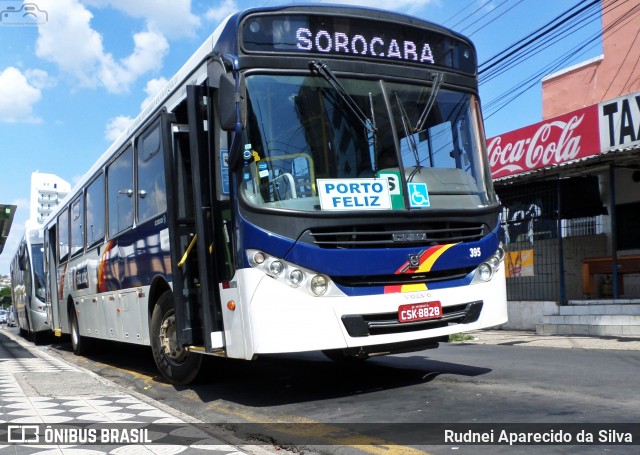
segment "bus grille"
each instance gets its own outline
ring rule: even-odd
[[[430,246],[462,242],[471,242],[480,240],[484,235],[488,234],[488,228],[485,224],[479,223],[447,222],[439,222],[417,226],[413,225],[409,227],[397,226],[371,225],[323,228],[313,228],[307,232],[311,243],[323,248],[334,249],[342,248],[346,249],[369,248],[400,248],[412,246]]]
[[[386,286],[414,284],[419,283],[430,283],[462,279],[475,270],[475,267],[461,268],[427,272],[425,273],[401,273],[390,275],[341,276],[331,275],[331,279],[337,284],[346,287]]]
[[[360,315],[342,315],[342,321],[347,331],[351,337],[363,337],[374,335],[402,333],[444,327],[453,324],[465,324],[476,322],[479,318],[483,304],[482,300],[446,307],[442,307],[443,313],[443,317],[439,319],[402,323],[398,319],[398,312]]]

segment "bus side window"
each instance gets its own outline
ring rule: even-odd
[[[82,197],[78,197],[71,205],[71,256],[84,248],[84,234],[83,230],[84,224],[84,202]]]
[[[108,207],[109,237],[112,237],[129,228],[133,225],[133,152],[132,147],[128,147],[114,162],[109,165],[107,173],[108,195]]]
[[[98,243],[103,241],[105,232],[105,207],[104,184],[104,175],[100,174],[87,188],[86,193],[86,247],[88,248]]]
[[[157,124],[151,131],[142,136],[138,143],[137,152],[138,189],[137,193],[138,201],[138,220],[141,222],[148,220],[158,214],[165,212],[167,208],[165,178],[163,156],[161,143],[160,126]]]
[[[58,252],[59,262],[61,263],[67,260],[69,252],[69,213],[68,209],[65,209],[58,218],[59,239],[58,244]]]

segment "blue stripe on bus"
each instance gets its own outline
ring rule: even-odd
[[[396,274],[407,262],[410,255],[423,254],[430,247],[366,249],[325,249],[285,238],[266,231],[244,220],[242,223],[243,243],[246,249],[257,249],[269,254],[329,276],[337,277],[341,276],[388,275]],[[430,267],[429,271],[441,271],[451,269],[476,267],[494,253],[499,245],[498,228],[479,241],[451,245]],[[428,289],[434,289],[466,285],[470,283],[473,274],[472,273],[461,279],[444,281],[430,284]],[[340,288],[349,295],[366,295],[384,292],[384,286],[374,286],[363,288]]]

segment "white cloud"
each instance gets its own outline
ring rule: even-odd
[[[210,21],[215,22],[219,22],[221,21],[234,12],[238,11],[238,7],[235,0],[225,0],[219,5],[208,9],[205,14],[205,18]]]
[[[97,7],[111,7],[121,11],[130,16],[146,20],[150,29],[159,31],[168,37],[175,38],[185,36],[194,36],[194,30],[200,26],[200,18],[194,15],[191,11],[191,0],[83,0],[86,4]]]
[[[153,100],[158,93],[165,87],[168,82],[166,78],[162,77],[160,78],[152,79],[148,81],[144,90],[147,96],[141,104],[141,111],[145,109],[149,103]]]
[[[51,88],[57,85],[57,81],[49,75],[46,71],[38,69],[28,69],[23,73],[31,85],[39,89]]]
[[[117,116],[117,117],[110,119],[107,124],[105,130],[105,138],[111,141],[115,141],[126,129],[133,122],[134,118],[127,116]],[[168,81],[166,78],[156,78],[148,81],[144,90],[147,96],[141,104],[141,110],[144,110],[145,108],[166,85]]]
[[[101,35],[90,27],[90,22],[93,15],[75,0],[39,0],[39,6],[48,12],[49,19],[46,26],[38,27],[39,34],[36,45],[36,53],[39,57],[56,63],[62,70],[75,76],[83,86],[96,86],[95,75],[104,57],[104,52]]]
[[[135,34],[134,36],[135,48],[132,54],[119,62],[116,62],[110,54],[104,56],[103,63],[99,75],[100,79],[109,92],[118,93],[126,92],[132,83],[145,73],[160,68],[164,57],[169,49],[168,41],[162,35],[149,31]]]
[[[78,84],[85,87],[103,86],[109,91],[115,93],[125,93],[141,75],[159,68],[169,48],[166,38],[156,31],[150,29],[133,35],[135,47],[131,55],[118,61],[104,49],[102,36],[91,27],[92,13],[76,0],[38,0],[39,6],[50,14],[46,26],[38,27],[39,34],[36,45],[36,53],[39,57],[55,63],[64,72],[73,76]]]
[[[9,67],[0,72],[0,122],[13,123],[38,123],[42,120],[33,114],[33,107],[41,98],[41,90],[33,85],[30,84],[26,76],[15,67]]]
[[[117,117],[110,119],[106,126],[105,133],[105,138],[111,141],[115,141],[127,128],[131,124],[134,119],[130,117],[126,116],[117,116]]]

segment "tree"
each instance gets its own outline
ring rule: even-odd
[[[12,303],[11,287],[4,287],[0,289],[0,307],[5,308],[5,309],[11,305]]]

